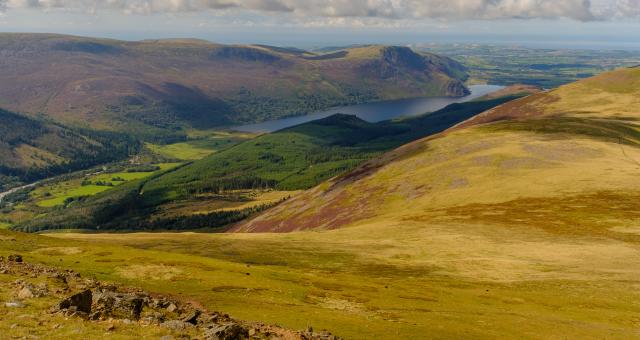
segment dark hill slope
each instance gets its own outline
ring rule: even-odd
[[[30,118],[0,109],[0,186],[18,181],[28,182],[60,173],[79,169],[125,157],[136,148],[136,142],[126,137],[113,133],[88,131],[68,128],[61,125]]]
[[[462,82],[466,77],[466,69],[453,60],[430,54],[418,53],[403,47],[373,46],[349,49],[327,56],[296,50],[264,46],[232,46],[215,44],[197,40],[152,40],[135,42],[44,34],[0,34],[0,106],[18,112],[33,114],[43,113],[63,122],[103,129],[128,131],[149,136],[175,133],[176,129],[189,126],[204,128],[234,123],[253,122],[306,113],[336,105],[388,99],[424,96],[461,96],[468,92]]]

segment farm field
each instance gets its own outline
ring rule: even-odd
[[[158,169],[157,171],[125,172],[103,173],[53,184],[39,187],[31,193],[31,198],[35,200],[37,205],[41,207],[52,207],[65,204],[66,200],[75,198],[91,196],[111,189],[115,186],[131,181],[145,178],[159,171],[164,171],[179,165],[181,163],[162,163],[157,165]],[[83,181],[90,184],[82,184]],[[95,183],[101,183],[97,186]]]
[[[145,145],[154,153],[167,158],[184,161],[193,161],[201,159],[214,153],[256,136],[252,134],[230,131],[200,131],[194,130],[188,133],[188,141],[164,145],[148,143]]]
[[[557,49],[530,48],[521,46],[512,46],[481,44],[428,44],[415,46],[422,50],[449,56],[469,68],[470,78],[469,82],[474,83],[505,84],[526,84],[542,86],[549,89],[589,77],[621,67],[627,67],[640,64],[640,52],[636,51]]]
[[[119,171],[110,171],[101,170],[94,173],[84,175],[79,173],[41,183],[32,188],[23,191],[15,203],[5,203],[1,215],[6,224],[11,225],[44,213],[70,205],[92,196],[114,189],[123,184],[143,179],[156,174],[164,172],[181,165],[181,163],[159,163],[138,168],[132,167]]]

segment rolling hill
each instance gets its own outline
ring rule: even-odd
[[[441,134],[411,143],[364,164],[351,172],[329,181],[301,194],[246,223],[236,226],[232,231],[271,232],[287,232],[296,230],[333,229],[372,223],[380,226],[413,223],[426,225],[447,222],[531,227],[557,233],[593,234],[635,242],[640,241],[637,231],[629,222],[640,218],[640,184],[637,180],[640,169],[640,70],[636,68],[619,70],[504,104],[472,118]]]
[[[30,118],[0,109],[0,189],[5,185],[15,184],[19,182],[28,182],[61,173],[85,168],[125,157],[136,150],[136,142],[128,137],[113,133],[74,129],[50,122]]]
[[[23,253],[26,262],[73,268],[84,277],[137,286],[149,291],[181,297],[246,320],[259,320],[298,329],[312,324],[317,329],[325,328],[348,339],[476,339],[523,338],[638,339],[640,304],[640,244],[638,193],[638,86],[632,87],[640,76],[638,70],[624,69],[552,91],[512,101],[445,132],[407,144],[370,161],[350,172],[293,197],[246,223],[238,224],[233,231],[271,231],[262,233],[58,233],[36,235],[0,230],[0,251],[8,254]],[[7,330],[56,335],[77,328],[67,326],[76,319],[52,319],[45,306],[42,318],[25,319],[15,330],[5,318],[3,325]],[[16,280],[12,273],[0,277],[9,284]],[[137,334],[154,330],[136,325]],[[9,300],[11,288],[0,292]],[[65,326],[51,331],[54,322]],[[8,316],[22,314],[14,308]]]
[[[357,47],[324,54],[259,45],[245,46],[228,46],[190,39],[151,40],[134,42],[45,34],[0,34],[0,75],[4,81],[0,85],[0,107],[30,115],[44,114],[66,124],[100,129],[132,132],[151,140],[171,137],[184,127],[206,128],[236,123],[253,122],[306,113],[332,106],[380,100],[425,96],[462,96],[469,92],[462,82],[467,77],[465,68],[453,60],[426,53],[418,53],[404,47],[380,46]]]
[[[480,339],[525,338],[631,339],[639,337],[640,234],[638,116],[638,70],[625,69],[547,92],[512,101],[443,133],[415,141],[378,157],[349,172],[292,197],[226,233],[107,233],[55,234],[58,247],[75,247],[83,256],[43,256],[32,250],[29,255],[49,263],[74,263],[86,273],[147,286],[162,292],[177,292],[251,320],[258,318],[296,328],[311,323],[351,339]],[[123,275],[149,268],[162,268],[162,273],[175,273],[170,284],[139,273],[135,279]]]
[[[21,222],[14,228],[30,231],[66,228],[94,229],[99,226],[103,229],[138,230],[220,228],[288,198],[295,191],[310,188],[330,178],[348,171],[372,158],[406,143],[444,130],[474,115],[523,95],[518,87],[517,93],[496,98],[451,105],[437,112],[400,120],[370,123],[353,116],[339,114],[261,136],[215,153],[203,159],[159,175],[123,185],[82,201],[61,211],[57,210],[49,214],[40,213],[37,219]],[[265,201],[260,199],[266,195],[272,198]]]

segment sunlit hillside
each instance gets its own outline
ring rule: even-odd
[[[331,229],[360,224],[370,221],[382,222],[420,221],[424,223],[439,221],[466,221],[532,225],[541,228],[570,229],[576,232],[589,234],[590,222],[601,225],[598,233],[612,233],[608,227],[618,227],[638,212],[624,203],[633,204],[639,196],[640,184],[637,180],[640,163],[639,105],[640,101],[640,69],[623,69],[551,91],[516,100],[477,116],[442,134],[406,145],[345,175],[317,187],[269,211],[246,224],[237,226],[236,231],[287,231],[309,229]],[[604,204],[610,207],[604,211],[594,208]]]
[[[621,70],[614,73],[508,104],[484,116],[519,113],[489,124],[467,125],[406,145],[352,171],[301,194],[236,227],[234,231],[269,231],[273,233],[183,234],[56,234],[62,241],[38,241],[63,247],[76,246],[85,254],[77,267],[106,279],[138,284],[163,292],[185,292],[187,296],[246,319],[260,319],[295,328],[313,324],[350,339],[391,338],[543,338],[626,339],[639,337],[640,215],[638,116],[629,105],[638,97],[634,91],[617,91],[605,86],[609,78],[637,79],[637,70]],[[164,273],[177,273],[169,284],[143,275],[149,267]],[[606,113],[588,109],[592,96],[608,97]],[[23,249],[32,249],[38,242],[23,240]],[[52,263],[32,250],[29,256]],[[590,93],[581,100],[569,94]],[[137,263],[128,263],[123,259],[134,257]],[[66,262],[77,257],[60,255]]]

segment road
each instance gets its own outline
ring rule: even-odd
[[[38,184],[40,182],[36,182],[30,184],[14,188],[4,192],[0,193],[0,204],[6,196],[22,189],[24,189],[32,187]]]

